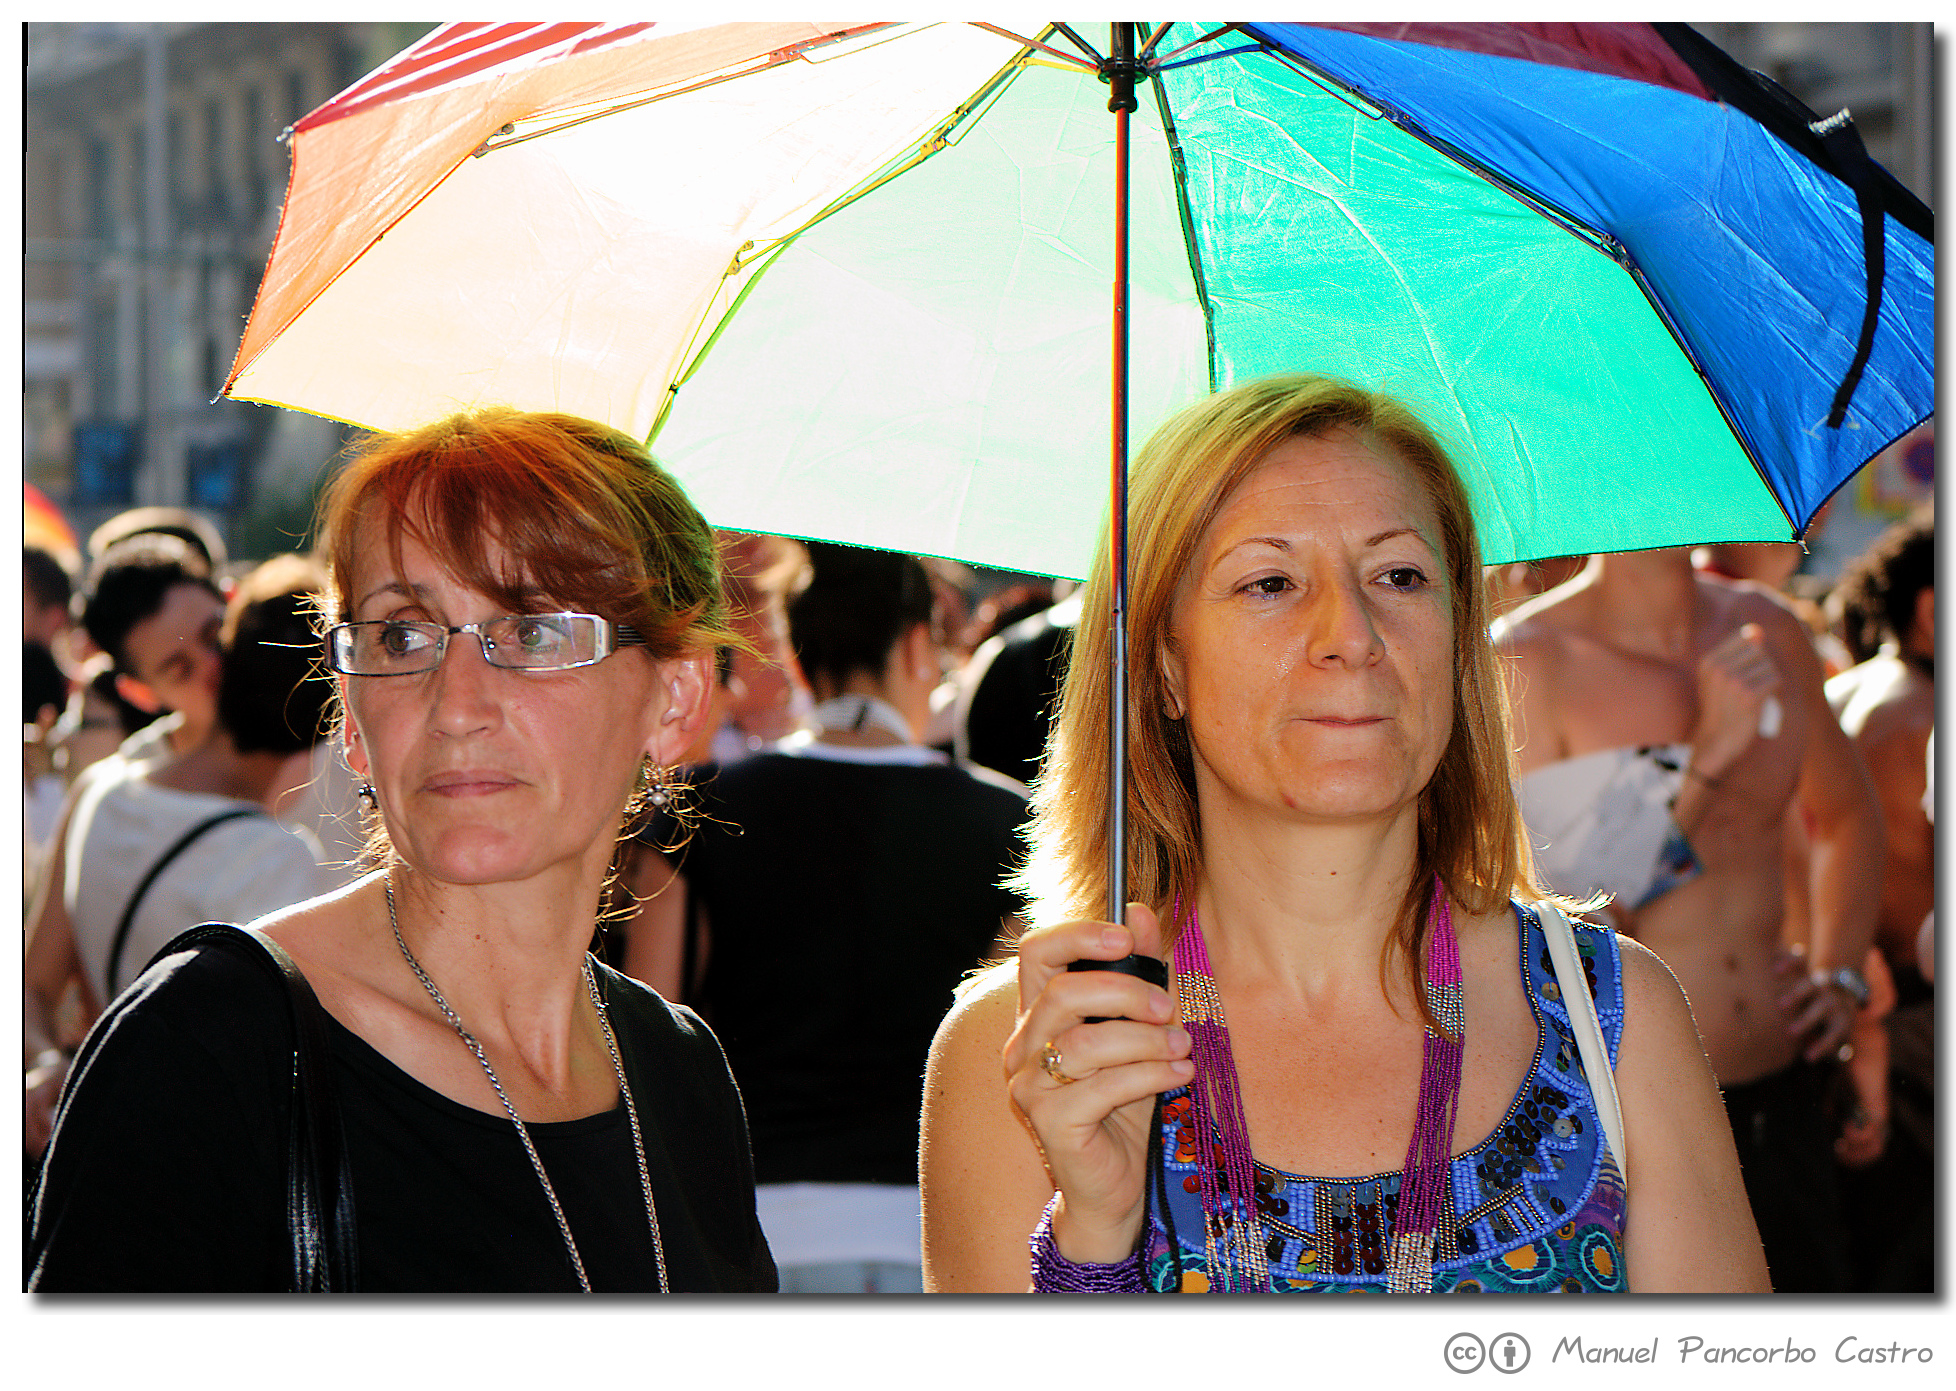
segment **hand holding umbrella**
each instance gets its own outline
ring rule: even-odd
[[[1126,928],[1100,923],[1070,923],[1028,932],[1018,949],[1019,1019],[1003,1053],[1013,1099],[1034,1128],[1060,1198],[1051,1220],[1053,1237],[1065,1259],[1075,1263],[1112,1263],[1134,1251],[1146,1203],[1147,1156],[1157,1094],[1185,1085],[1193,1074],[1188,1033],[1175,1022],[1175,1003],[1162,987],[1110,970],[1068,970],[1073,961],[1110,961],[1130,953],[1159,959],[1162,939],[1156,915],[1141,904],[1129,905]]]

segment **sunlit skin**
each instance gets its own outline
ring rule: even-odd
[[[642,757],[670,766],[699,733],[713,660],[707,651],[655,660],[643,646],[623,647],[591,666],[551,672],[492,667],[474,634],[452,634],[436,669],[407,675],[340,677],[348,764],[374,788],[393,851],[387,871],[262,921],[294,958],[329,1012],[415,1079],[460,1103],[500,1117],[504,1104],[403,959],[394,929],[483,1048],[509,1101],[526,1121],[571,1120],[616,1107],[618,1086],[581,970],[621,821]],[[404,620],[453,626],[486,622],[507,614],[512,604],[469,587],[409,535],[401,535],[399,561],[389,557],[390,528],[379,519],[362,526],[345,584],[348,621]],[[523,593],[518,570],[518,611],[575,610],[563,595]],[[504,570],[505,552],[487,537],[489,567]]]
[[[1344,430],[1277,445],[1225,500],[1184,567],[1168,620],[1162,674],[1168,716],[1186,721],[1199,807],[1200,868],[1194,903],[1216,991],[1224,1004],[1249,1147],[1263,1164],[1296,1174],[1366,1175],[1395,1169],[1415,1132],[1425,1041],[1405,973],[1382,969],[1398,907],[1418,866],[1420,801],[1453,735],[1455,620],[1438,514],[1409,465],[1367,436]],[[921,1143],[927,1289],[962,1292],[1024,1290],[1032,1276],[1026,1237],[1052,1197],[1052,1243],[1066,1262],[1119,1263],[1133,1254],[1146,1220],[1157,1095],[1190,1080],[1191,1033],[1178,1022],[1176,994],[1114,972],[1069,970],[1077,960],[1166,954],[1162,924],[1171,914],[1130,903],[1123,927],[1089,920],[1043,924],[1020,938],[1015,966],[994,971],[955,1005],[932,1049]],[[1630,944],[1622,953],[1626,1021],[1616,1070],[1635,1184],[1624,1265],[1633,1289],[1764,1291],[1767,1277],[1715,1089],[1681,994],[1660,961]],[[1494,1133],[1528,1075],[1542,1032],[1515,966],[1516,917],[1503,909],[1474,913],[1452,902],[1467,1027],[1452,1144],[1456,1154]],[[1063,1060],[1064,1082],[1047,1070],[1047,1045]]]
[[[1435,509],[1406,466],[1391,453],[1346,429],[1321,437],[1298,437],[1280,444],[1236,491],[1206,532],[1177,599],[1166,666],[1170,698],[1189,721],[1206,841],[1219,824],[1271,814],[1310,823],[1376,817],[1413,824],[1418,798],[1445,749],[1452,727],[1452,618]]]
[[[340,678],[348,712],[347,750],[350,766],[374,785],[397,850],[412,868],[442,882],[472,885],[525,879],[559,866],[585,870],[610,856],[620,810],[631,793],[638,757],[653,739],[664,707],[656,663],[643,648],[625,648],[594,666],[555,672],[518,671],[491,666],[473,635],[454,635],[437,670],[416,675]],[[389,559],[385,535],[373,534],[356,553],[349,621],[400,619],[456,625],[501,617],[505,607],[452,576],[411,537],[403,537],[400,570]],[[549,596],[537,595],[534,612],[569,607]]]

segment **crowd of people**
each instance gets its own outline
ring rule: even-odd
[[[1798,548],[1716,546],[1483,568],[1465,492],[1440,440],[1398,401],[1338,381],[1296,375],[1217,392],[1164,424],[1131,466],[1127,909],[1108,904],[1109,547],[1082,588],[862,548],[713,531],[643,447],[592,421],[490,409],[364,440],[330,479],[311,551],[241,564],[202,517],[140,508],[89,537],[86,566],[35,548],[24,555],[25,1285],[36,1291],[234,1290],[1874,1292],[1934,1288],[1933,509],[1899,522],[1830,587],[1788,594]],[[1166,965],[1161,982],[1119,969],[1137,955]]]

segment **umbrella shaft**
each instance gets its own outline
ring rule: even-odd
[[[1125,851],[1126,828],[1127,676],[1127,474],[1128,310],[1129,104],[1111,104],[1116,125],[1115,164],[1110,542],[1111,606],[1108,844],[1108,920],[1123,922],[1126,898]],[[1116,24],[1115,51],[1119,54],[1129,26]]]

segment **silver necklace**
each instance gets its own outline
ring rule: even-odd
[[[528,1131],[506,1093],[478,1041],[467,1030],[408,947],[399,930],[390,875],[384,883],[391,929],[402,955],[456,1033],[477,1059],[514,1125],[553,1212],[583,1293],[593,1290],[562,1207]],[[657,1265],[660,1293],[668,1292],[669,1287],[661,1234],[638,1116],[609,1021],[607,1008],[595,980],[587,954],[582,964],[582,974],[597,1014],[629,1118],[639,1176]]]

